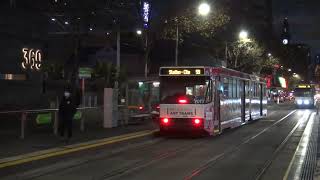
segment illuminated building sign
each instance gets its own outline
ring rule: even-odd
[[[270,88],[272,85],[272,76],[270,75],[265,78],[266,80],[266,84],[267,88]]]
[[[40,49],[35,49],[23,48],[22,50],[23,56],[23,60],[21,64],[21,65],[23,69],[40,70],[42,63],[42,53]]]
[[[161,68],[160,71],[160,75],[170,75],[168,76],[173,75],[171,76],[180,75],[188,75],[192,76],[197,75],[204,75],[204,69],[202,68]]]
[[[287,82],[285,78],[281,77],[277,78],[279,79],[280,84],[282,88],[287,88]]]
[[[26,80],[26,75],[24,74],[0,74],[0,80]]]
[[[150,6],[149,2],[145,1],[143,3],[142,11],[142,15],[145,29],[146,27],[147,29],[148,25],[150,16]]]

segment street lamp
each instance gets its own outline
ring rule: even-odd
[[[293,77],[296,78],[300,78],[300,77],[297,73],[293,73]]]
[[[203,16],[207,16],[209,14],[210,10],[210,5],[204,2],[205,3],[201,3],[198,8],[198,11],[199,15]]]
[[[142,33],[143,32],[139,29],[136,31],[137,35],[141,35]]]
[[[247,31],[243,30],[239,32],[239,37],[238,35],[239,40],[238,43],[239,41],[245,43],[250,42],[250,39],[247,37],[249,36]],[[228,42],[225,42],[225,61],[227,64],[228,60]]]
[[[273,55],[270,53],[268,53],[268,57],[271,57]]]
[[[243,30],[239,33],[239,38],[240,40],[244,40],[248,39],[248,32]]]

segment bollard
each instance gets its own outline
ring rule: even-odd
[[[80,131],[83,132],[84,132],[84,110],[81,110],[81,114],[80,125]]]
[[[27,115],[27,113],[25,112],[22,113],[21,122],[21,134],[20,138],[23,139],[25,138],[25,123]]]
[[[278,96],[277,98],[277,104],[281,103],[280,102],[280,98]]]
[[[58,116],[58,111],[56,111],[54,117],[54,128],[53,126],[54,130],[54,134],[57,135],[58,135],[58,128],[59,124],[58,119],[59,121]]]

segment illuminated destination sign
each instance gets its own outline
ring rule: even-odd
[[[21,64],[21,66],[23,69],[40,70],[42,63],[42,53],[40,49],[35,49],[23,48],[22,50],[23,56],[23,60]]]
[[[311,86],[309,85],[298,85],[298,88],[311,88]]]
[[[180,75],[204,75],[204,69],[202,68],[161,68],[160,71],[160,75],[173,75],[171,76]]]

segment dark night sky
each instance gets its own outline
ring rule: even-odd
[[[318,0],[273,0],[274,6],[274,17],[275,29],[277,33],[281,32],[281,27],[284,17],[288,17],[290,25],[291,35],[293,43],[304,43],[309,44],[312,48],[313,53],[320,53],[320,1]]]

